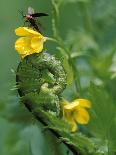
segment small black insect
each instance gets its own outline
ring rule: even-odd
[[[25,19],[25,22],[28,22],[30,25],[32,27],[36,30],[40,32],[41,34],[41,25],[38,21],[37,23],[37,18],[44,16],[48,16],[48,14],[46,13],[34,13],[34,9],[32,7],[28,7],[28,13],[29,14],[23,15],[22,11],[21,13]]]

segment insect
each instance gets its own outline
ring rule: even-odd
[[[24,16],[22,11],[21,13],[22,15],[25,20],[26,23],[27,21],[30,25],[32,27],[36,30],[40,32],[41,34],[41,25],[38,21],[37,23],[37,18],[44,16],[48,16],[48,14],[46,13],[35,13],[33,8],[32,7],[28,7],[28,13],[25,15]]]

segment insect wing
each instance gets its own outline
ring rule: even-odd
[[[31,15],[33,16],[31,17],[37,17],[48,16],[48,14],[46,13],[35,13]]]
[[[30,15],[34,14],[34,9],[32,7],[28,7],[28,14]]]

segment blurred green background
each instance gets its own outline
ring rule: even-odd
[[[59,143],[51,136],[42,129],[40,124],[36,122],[28,111],[19,103],[19,99],[16,90],[14,90],[15,82],[15,71],[19,61],[20,61],[20,57],[14,48],[14,44],[17,37],[15,36],[14,29],[20,26],[23,26],[24,22],[21,16],[18,11],[19,10],[27,11],[28,6],[32,6],[36,10],[41,12],[45,12],[49,13],[49,17],[47,17],[40,19],[45,31],[44,35],[52,36],[52,26],[51,22],[52,14],[52,6],[50,0],[9,0],[0,0],[0,59],[0,71],[1,69],[0,78],[0,155],[46,155],[46,153],[52,155],[57,155],[66,154],[68,149]],[[61,36],[65,41],[66,46],[70,48],[76,65],[78,70],[77,75],[79,79],[81,87],[80,94],[84,96],[89,86],[90,81],[92,81],[99,85],[104,85],[106,89],[111,95],[113,99],[116,99],[115,94],[116,90],[115,86],[116,82],[116,58],[115,54],[116,42],[116,0],[58,0],[61,2],[60,13],[60,18],[59,31]],[[65,62],[65,67],[68,73],[68,81],[69,83],[67,89],[64,94],[67,98],[72,99],[76,97],[76,94],[73,82],[71,82],[71,71],[70,66],[66,65],[67,62]],[[52,43],[46,43],[46,47],[50,53],[52,53],[59,57],[61,56],[60,52],[55,48],[56,45]],[[54,144],[58,144],[59,148],[56,148]]]

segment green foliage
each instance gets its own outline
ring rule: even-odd
[[[96,86],[93,83],[89,89],[89,99],[91,100],[92,104],[92,108],[90,111],[90,116],[91,120],[87,127],[89,133],[89,137],[88,137],[81,133],[74,134],[70,133],[70,126],[65,121],[60,118],[58,118],[51,112],[46,112],[41,109],[41,106],[38,101],[38,95],[33,93],[32,94],[28,94],[24,97],[22,98],[23,103],[33,105],[32,109],[31,109],[36,118],[38,118],[41,122],[46,124],[47,128],[53,131],[57,134],[58,134],[61,141],[67,144],[72,146],[78,152],[83,155],[86,154],[91,155],[95,154],[96,155],[111,155],[115,152],[116,138],[115,134],[116,128],[116,117],[115,104],[114,104],[112,99],[109,95],[104,89],[104,88]]]
[[[40,114],[47,124],[46,129],[50,129],[60,134],[59,141],[65,142],[73,147],[82,154],[89,155],[116,155],[116,118],[115,114],[116,104],[116,94],[115,96],[116,88],[116,54],[115,50],[116,44],[116,27],[115,29],[116,21],[116,0],[55,0],[49,1],[43,0],[35,1],[13,1],[1,0],[1,4],[0,8],[1,12],[1,25],[0,46],[1,44],[0,61],[1,70],[0,79],[0,84],[1,88],[0,95],[0,131],[1,135],[0,140],[0,155],[46,155],[46,150],[48,155],[54,155],[54,152],[59,152],[50,149],[54,144],[54,149],[59,150],[63,154],[67,154],[67,148],[63,146],[61,147],[56,147],[60,145],[56,140],[51,145],[48,139],[43,132],[43,126],[37,127],[38,122],[34,119],[32,114],[40,113]],[[70,100],[77,98],[77,96],[88,98],[92,101],[92,107],[90,110],[91,118],[89,124],[86,126],[80,126],[78,133],[73,134],[69,132],[70,127],[67,122],[59,118],[55,117],[53,112],[46,112],[37,108],[31,113],[29,113],[22,103],[19,103],[19,97],[17,97],[15,82],[15,70],[13,74],[10,72],[11,68],[17,68],[17,64],[20,60],[13,48],[15,39],[15,35],[13,33],[15,27],[23,25],[22,17],[18,14],[18,10],[26,11],[28,6],[32,6],[37,11],[44,12],[48,12],[50,16],[47,18],[39,19],[47,33],[43,34],[49,37],[50,35],[55,42],[55,45],[46,43],[46,49],[60,59],[67,73],[67,82],[68,86],[63,93],[64,97]],[[27,87],[29,92],[34,88],[38,91],[38,86],[46,81],[52,85],[55,83],[55,79],[52,74],[45,70],[42,73],[44,81],[38,82],[38,85],[34,80],[38,75],[35,70],[28,70],[25,65],[25,71],[27,78],[25,82],[25,87]],[[35,102],[41,107],[38,100],[42,100],[44,95],[49,102],[48,110],[51,103],[59,99],[54,95],[42,90],[39,97],[32,93],[29,94],[33,103]],[[44,87],[47,91],[47,86],[45,83]],[[90,87],[89,85],[90,81],[93,81]],[[6,5],[7,4],[7,10],[5,13]],[[31,81],[29,77],[33,77]],[[53,16],[50,15],[52,11]]]
[[[92,108],[90,112],[91,114],[91,120],[88,126],[89,131],[93,138],[93,143],[94,141],[96,146],[97,144],[98,150],[96,151],[100,152],[104,152],[102,153],[105,154],[111,155],[115,153],[116,151],[114,148],[115,145],[116,147],[116,133],[115,135],[116,127],[116,104],[112,99],[110,95],[104,90],[104,88],[96,86],[93,84],[92,83],[89,91],[90,97],[91,102],[92,100]],[[111,149],[112,148],[114,149]]]
[[[115,52],[114,50],[112,51],[106,55],[105,53],[105,56],[101,54],[101,57],[98,57],[97,59],[97,57],[90,60],[92,62],[90,62],[92,67],[93,67],[95,74],[100,78],[105,80],[111,77],[112,73],[110,70],[110,68],[113,62],[113,59]],[[95,61],[99,61],[99,63],[98,63]]]

